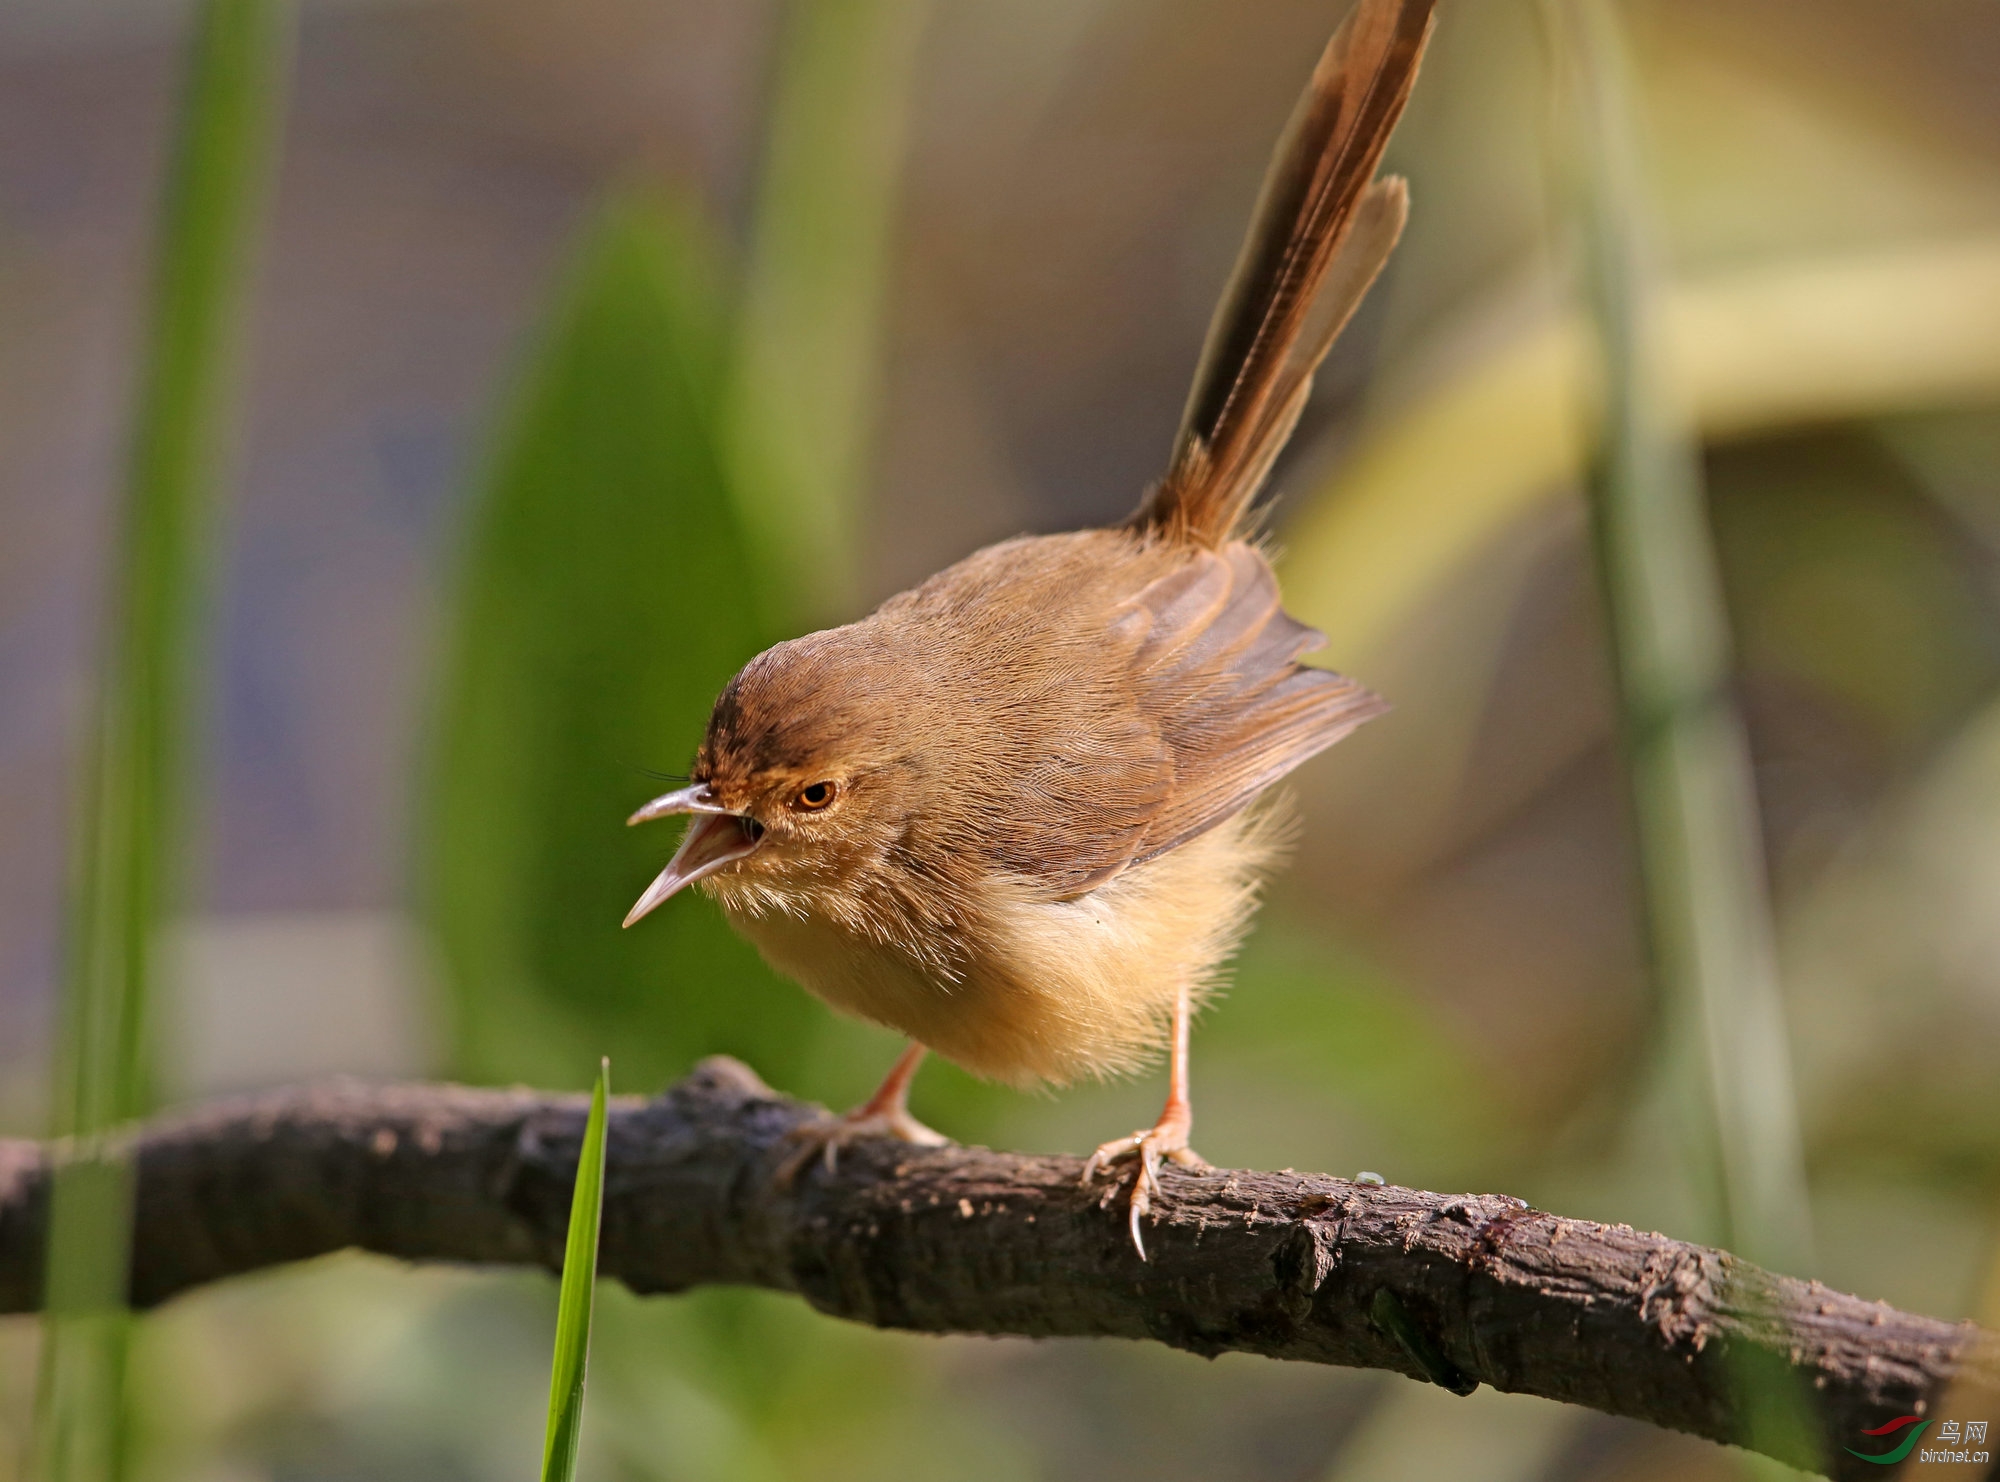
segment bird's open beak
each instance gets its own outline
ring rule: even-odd
[[[652,799],[627,820],[632,825],[680,814],[696,815],[673,858],[644,892],[623,921],[628,928],[683,888],[756,850],[764,833],[755,821],[723,808],[702,783]]]

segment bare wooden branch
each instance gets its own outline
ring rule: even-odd
[[[773,1093],[740,1063],[715,1058],[654,1101],[621,1100],[612,1119],[600,1269],[642,1294],[733,1282],[798,1293],[826,1314],[916,1331],[1143,1337],[1206,1355],[1235,1349],[1295,1360],[1389,1369],[1462,1390],[1484,1382],[1749,1447],[1839,1477],[1880,1474],[1844,1449],[1881,1450],[1861,1432],[1903,1415],[1951,1412],[2000,1421],[2000,1342],[1986,1330],[1906,1313],[1747,1265],[1724,1252],[1535,1210],[1505,1196],[1437,1194],[1287,1173],[1165,1171],[1141,1264],[1125,1233],[1122,1201],[1079,1184],[1080,1160],[882,1143],[850,1148],[834,1176],[814,1165],[788,1189],[772,1180],[790,1131],[817,1113]],[[214,1280],[351,1247],[414,1261],[558,1266],[586,1099],[515,1091],[336,1083],[217,1104],[147,1126],[135,1138],[138,1180],[132,1301],[145,1308]],[[38,1308],[53,1150],[38,1143],[0,1142],[0,1313]]]

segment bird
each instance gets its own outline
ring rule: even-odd
[[[1189,1026],[1245,932],[1286,831],[1279,812],[1259,801],[1275,782],[1388,707],[1360,682],[1299,661],[1326,640],[1285,612],[1253,503],[1298,420],[1319,364],[1390,256],[1409,213],[1406,181],[1377,171],[1432,32],[1434,0],[1361,0],[1327,44],[1274,152],[1242,249],[1207,334],[1165,473],[1117,526],[1005,540],[970,555],[853,623],[783,641],[748,662],[717,699],[685,784],[643,804],[629,823],[690,816],[682,842],[624,919],[628,928],[689,885],[708,895],[769,963],[836,1009],[902,1032],[910,1041],[875,1094],[844,1116],[813,1124],[780,1176],[865,1136],[944,1144],[908,1110],[910,1083],[931,1050],[982,1077],[1028,1089],[1132,1072],[1167,1054],[1169,1094],[1155,1124],[1101,1145],[1084,1164],[1084,1182],[1132,1165],[1128,1231],[1140,1257],[1163,1162],[1206,1168],[1190,1143]]]

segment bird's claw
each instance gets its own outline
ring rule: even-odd
[[[1159,1124],[1100,1145],[1086,1161],[1080,1182],[1087,1187],[1100,1171],[1108,1171],[1116,1164],[1131,1158],[1135,1163],[1135,1174],[1128,1204],[1128,1228],[1132,1242],[1142,1262],[1148,1259],[1141,1231],[1140,1219],[1150,1211],[1153,1199],[1160,1189],[1158,1175],[1162,1160],[1170,1160],[1180,1166],[1203,1172],[1211,1166],[1188,1146],[1189,1123],[1179,1118],[1163,1118]]]
[[[826,1115],[792,1129],[784,1139],[798,1145],[775,1170],[774,1181],[779,1188],[789,1187],[806,1165],[819,1156],[828,1175],[836,1173],[840,1149],[853,1142],[874,1138],[888,1138],[919,1146],[945,1146],[951,1140],[915,1119],[907,1110],[874,1110],[864,1107],[840,1116]]]

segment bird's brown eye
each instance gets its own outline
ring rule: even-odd
[[[837,794],[837,785],[829,780],[822,780],[805,787],[794,797],[793,806],[796,810],[808,812],[823,810],[833,802]]]

